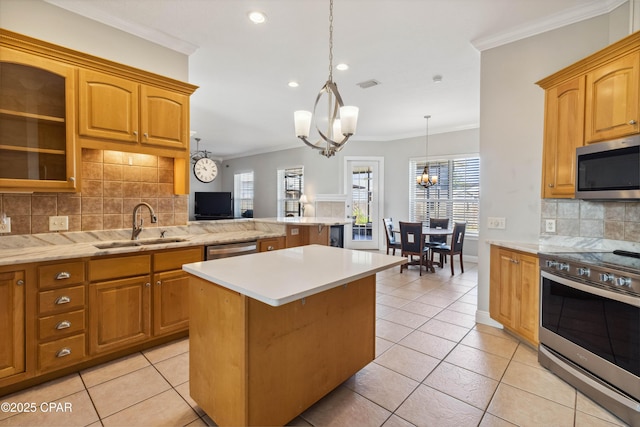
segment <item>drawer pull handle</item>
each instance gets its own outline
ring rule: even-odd
[[[60,358],[63,357],[67,356],[71,354],[71,349],[66,347],[64,348],[63,348],[56,353],[56,357]]]
[[[56,329],[59,330],[60,330],[72,327],[71,326],[71,322],[66,320],[60,322],[56,325]]]
[[[274,246],[270,245],[267,247],[268,252],[269,251],[270,251],[274,250]]]
[[[67,279],[71,278],[71,274],[68,272],[62,271],[64,272],[59,272],[56,276],[56,280],[60,280]]]
[[[55,304],[58,305],[66,304],[71,302],[71,298],[67,296],[60,296],[55,300]]]

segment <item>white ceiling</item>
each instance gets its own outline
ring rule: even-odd
[[[328,77],[328,0],[46,0],[51,3],[189,55],[189,82],[200,87],[191,98],[191,128],[201,140],[200,148],[212,151],[215,157],[228,158],[304,145],[294,137],[293,112],[300,109],[312,110],[316,95]],[[334,0],[334,65],[345,61],[351,68],[333,73],[345,103],[360,107],[357,132],[352,140],[385,141],[425,135],[425,114],[431,114],[430,134],[479,127],[479,96],[480,51],[495,46],[605,13],[623,4],[627,0]],[[247,19],[247,12],[261,9],[267,16],[267,22],[258,26]],[[382,84],[363,90],[356,84],[373,78]],[[294,89],[286,85],[292,79],[301,85]],[[443,76],[440,85],[433,82],[433,75]]]

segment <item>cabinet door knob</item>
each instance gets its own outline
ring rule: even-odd
[[[136,136],[138,135],[138,132],[137,131],[133,131],[133,135]]]
[[[159,279],[156,283],[157,285],[161,285],[162,283]]]
[[[637,121],[632,119],[631,121],[630,119],[629,123],[628,121],[629,125],[633,125],[637,124]]]
[[[76,178],[75,177],[71,177],[68,179],[72,182],[75,182]]]
[[[60,322],[56,325],[56,329],[59,330],[65,329],[71,327],[71,322],[66,320]]]
[[[66,304],[71,302],[71,298],[67,296],[60,296],[55,300],[55,304],[58,305]]]
[[[68,272],[63,271],[58,273],[55,278],[56,280],[60,280],[67,279],[71,278],[71,274]]]
[[[145,287],[150,287],[150,283],[148,281],[146,284],[145,282]]]
[[[143,135],[144,135],[144,138],[148,139],[148,133],[145,132]]]
[[[71,354],[71,349],[66,347],[64,348],[63,348],[57,352],[56,357],[60,358],[63,357],[67,356]]]
[[[24,280],[20,279],[16,282],[17,287],[18,286],[20,286],[24,285]]]
[[[267,247],[267,251],[270,251],[274,250],[274,247],[270,245]]]
[[[553,188],[554,186],[554,184],[553,183],[549,183],[548,186],[548,187]]]

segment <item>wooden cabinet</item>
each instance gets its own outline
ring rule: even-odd
[[[25,369],[25,280],[25,271],[19,269],[14,271],[1,269],[0,274],[0,343],[0,379],[23,373]]]
[[[583,145],[616,138],[640,132],[640,33],[637,32],[541,80],[537,84],[545,90],[545,125],[543,149],[542,198],[573,198],[575,191],[576,148]]]
[[[492,245],[490,263],[490,317],[499,322],[506,328],[534,345],[538,345],[539,305],[539,264],[537,256]]]
[[[258,252],[262,252],[275,250],[282,249],[286,247],[286,242],[285,237],[279,237],[275,238],[260,239],[257,243],[258,245]]]
[[[90,331],[89,340],[89,353],[94,355],[128,347],[132,345],[146,341],[150,336],[151,255],[133,255],[128,256],[89,260],[89,327]]]
[[[203,247],[197,248],[179,249],[155,253],[153,259],[153,269],[154,273],[153,282],[153,335],[156,336],[188,329],[189,321],[189,274],[182,270],[182,264],[203,261]]]
[[[543,198],[573,198],[575,191],[576,158],[575,149],[583,145],[584,135],[584,119],[585,77],[581,76],[548,89],[545,96],[545,129],[543,151]]]
[[[286,229],[286,248],[308,245],[312,244],[329,245],[330,241],[330,230],[332,228],[328,225],[319,224],[313,225],[299,225],[287,224]]]
[[[74,142],[75,110],[75,68],[60,62],[5,47],[0,37],[0,129],[0,188],[29,191],[73,191],[76,187],[76,150]]]
[[[639,132],[639,111],[640,97],[639,90],[640,68],[640,52],[636,51],[598,67],[586,75],[586,109],[585,116],[586,142],[589,143],[616,138]]]
[[[85,261],[72,261],[59,263],[47,263],[39,265],[37,269],[38,283],[37,357],[37,373],[42,373],[62,368],[86,360],[86,288]]]
[[[187,150],[189,134],[189,97],[185,95],[96,71],[79,69],[79,134],[83,136],[125,142]]]

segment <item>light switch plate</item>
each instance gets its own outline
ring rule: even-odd
[[[0,220],[0,233],[10,233],[11,231],[11,218],[9,217],[4,217],[4,218]]]
[[[69,229],[68,220],[68,216],[50,216],[49,219],[49,231],[64,231]]]
[[[505,229],[506,227],[506,218],[502,217],[489,217],[488,220],[488,228],[491,229]]]

